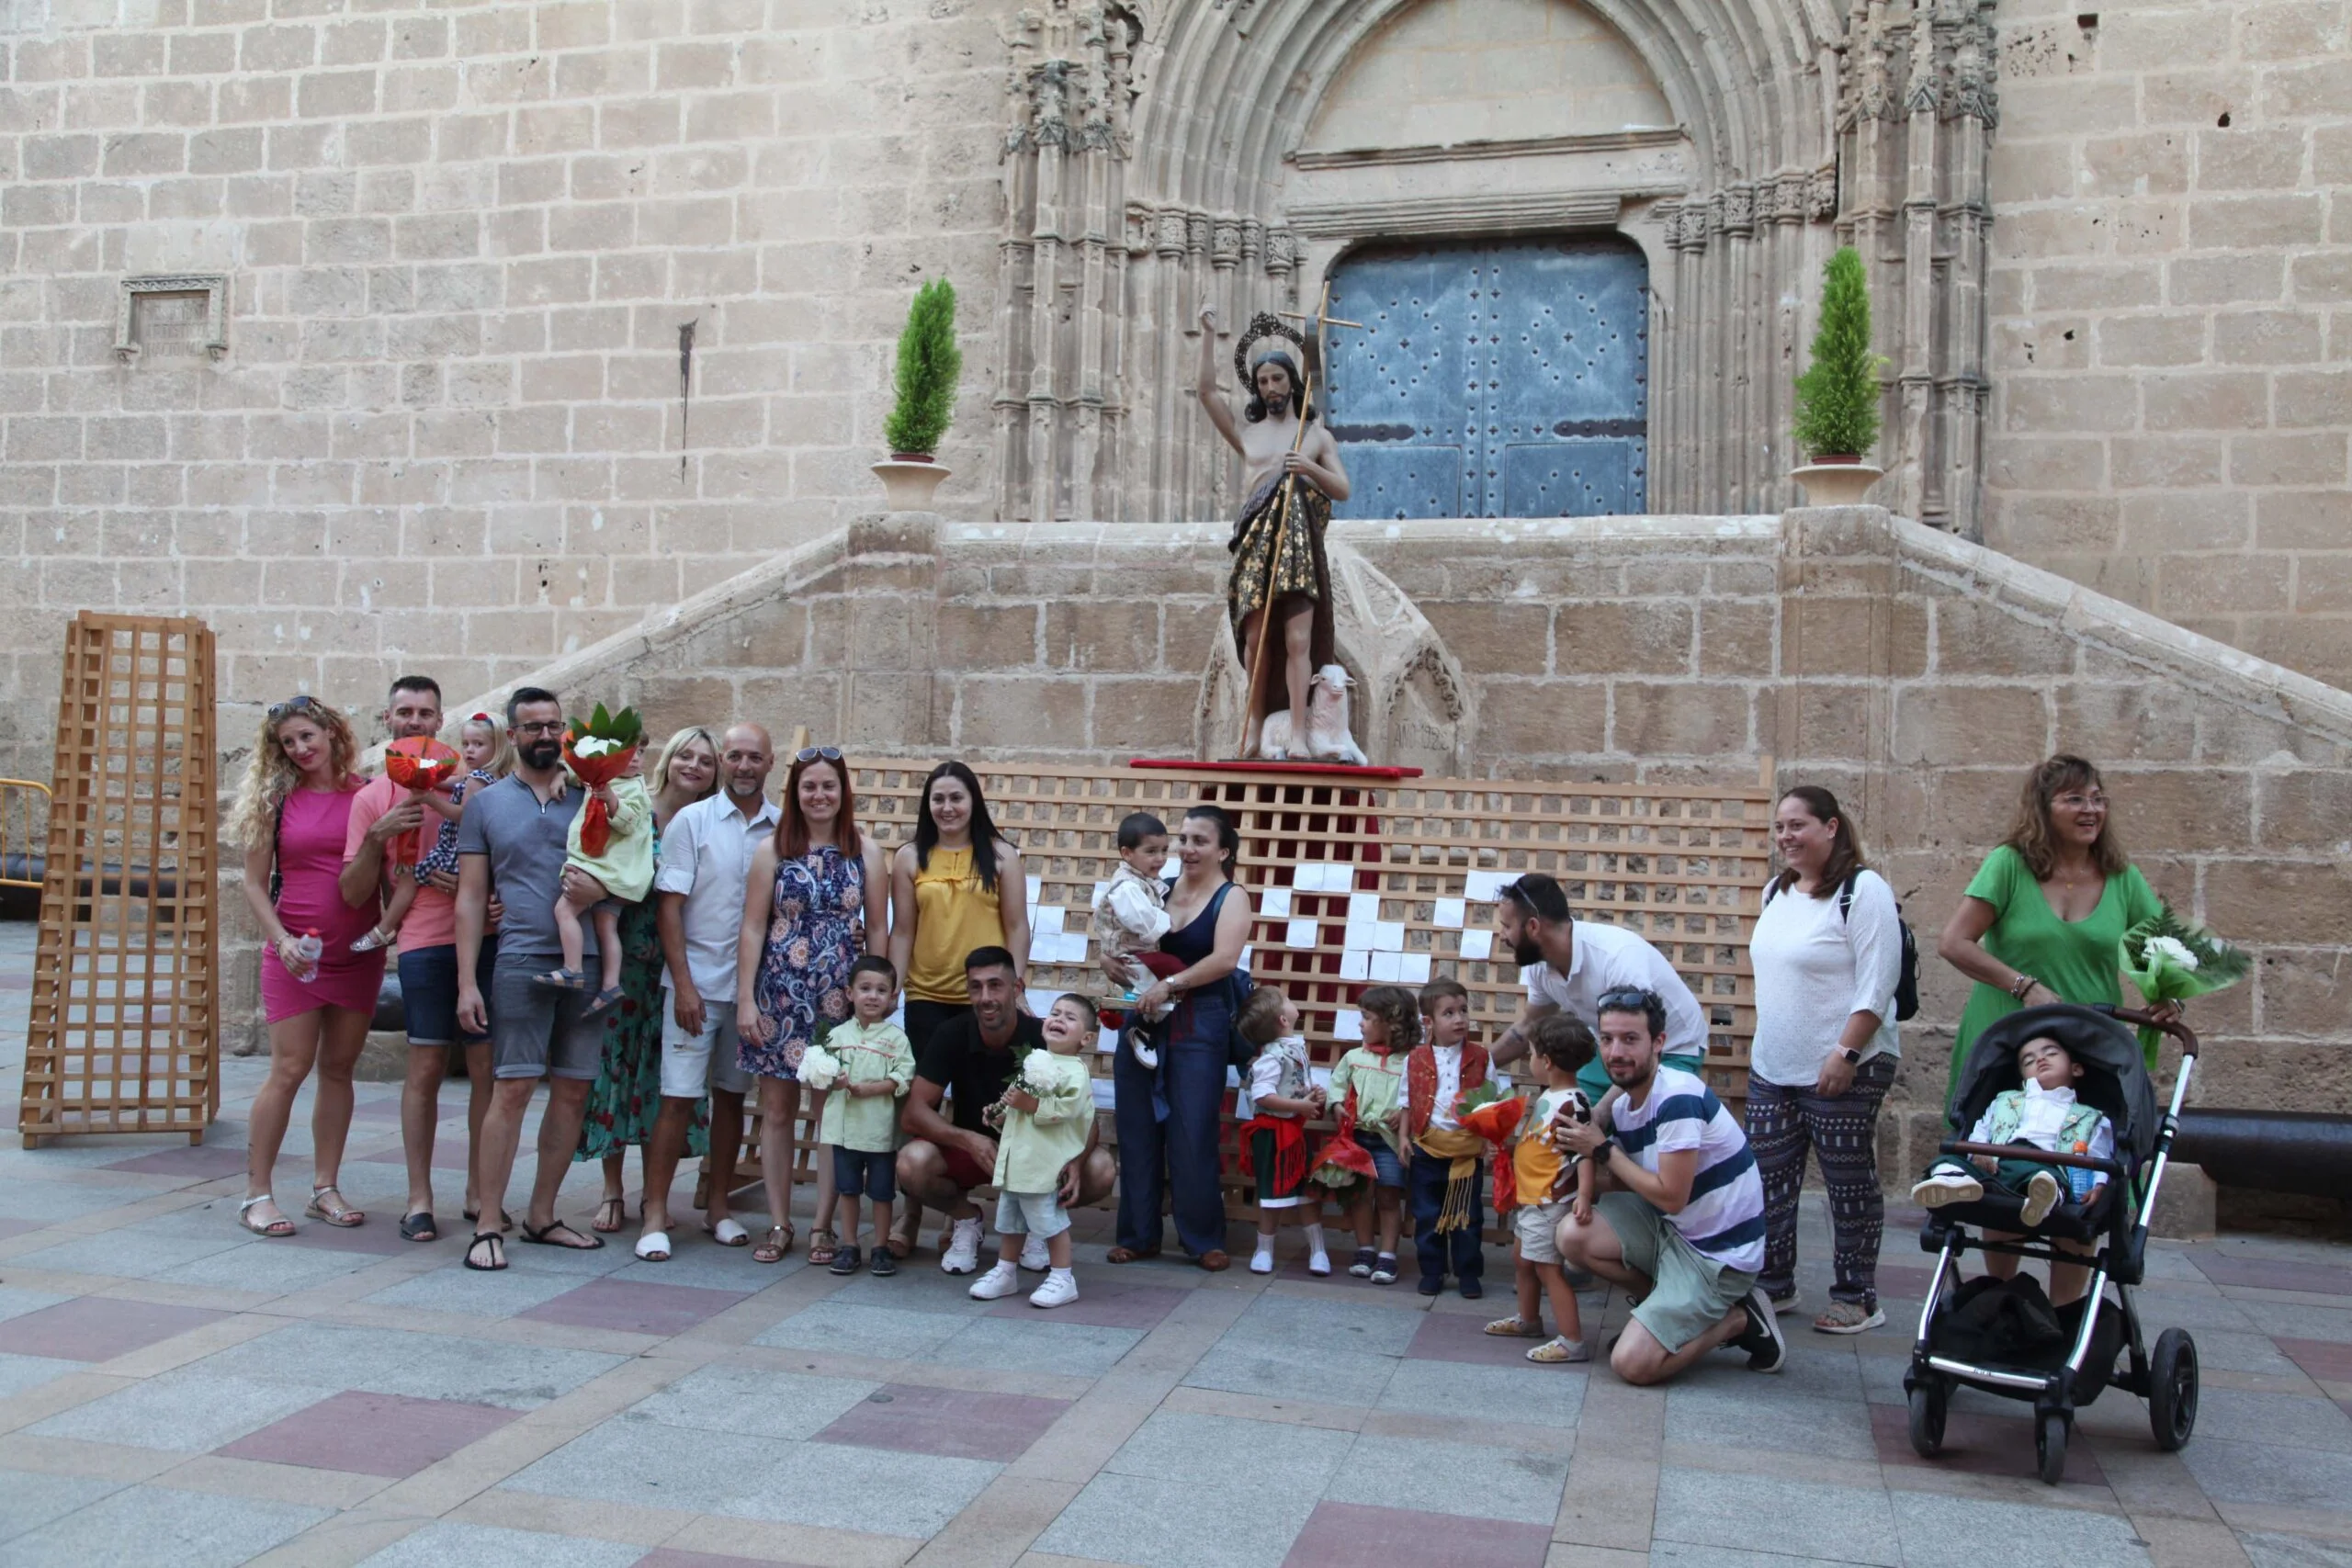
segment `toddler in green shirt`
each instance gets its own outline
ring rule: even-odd
[[[896,1273],[896,1258],[885,1244],[893,1217],[899,1101],[908,1092],[916,1067],[909,1036],[889,1021],[897,995],[897,973],[888,959],[869,953],[856,960],[848,974],[854,1018],[836,1024],[804,1056],[799,1077],[804,1086],[827,1092],[818,1139],[830,1149],[840,1207],[841,1239],[830,1269],[834,1275],[854,1275],[860,1267],[858,1208],[861,1196],[872,1199],[876,1242],[869,1271],[878,1277]]]

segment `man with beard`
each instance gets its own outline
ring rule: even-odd
[[[1654,1384],[1674,1377],[1713,1349],[1729,1344],[1748,1352],[1751,1371],[1777,1373],[1787,1358],[1772,1304],[1756,1281],[1763,1261],[1764,1217],[1760,1178],[1746,1134],[1711,1089],[1693,1074],[1662,1064],[1668,1010],[1657,994],[1636,987],[1608,991],[1598,998],[1600,1057],[1616,1096],[1588,1122],[1565,1122],[1557,1134],[1563,1148],[1595,1163],[1599,1192],[1591,1220],[1563,1219],[1557,1239],[1564,1258],[1624,1289],[1636,1300],[1631,1322],[1611,1349],[1611,1367],[1629,1384]]]
[[[1523,971],[1528,996],[1517,1021],[1492,1047],[1492,1064],[1505,1067],[1527,1054],[1529,1032],[1539,1020],[1563,1010],[1598,1030],[1598,999],[1607,992],[1630,987],[1648,990],[1663,999],[1665,1064],[1687,1073],[1698,1073],[1706,1053],[1708,1027],[1705,1012],[1665,956],[1639,935],[1617,926],[1572,919],[1565,891],[1551,875],[1533,872],[1500,888],[1497,927],[1503,945]],[[1598,1056],[1577,1072],[1577,1083],[1591,1103],[1599,1105],[1610,1084]]]
[[[983,1114],[1001,1098],[1020,1061],[1015,1045],[1045,1049],[1040,1021],[1022,1010],[1012,954],[1000,946],[983,946],[967,955],[965,975],[972,1010],[945,1021],[927,1041],[916,1042],[917,1070],[901,1113],[901,1127],[909,1140],[897,1154],[897,1183],[912,1204],[944,1209],[954,1224],[940,1266],[951,1275],[975,1271],[984,1230],[979,1210],[967,1194],[994,1181],[998,1140]],[[1101,1201],[1113,1189],[1117,1168],[1110,1154],[1098,1146],[1099,1126],[1090,1121],[1084,1151],[1062,1168],[1057,1194],[1065,1208]],[[1032,1236],[1022,1253],[1020,1267],[1043,1271],[1048,1264],[1044,1238]],[[914,1235],[920,1224],[919,1211],[905,1234]]]
[[[602,1019],[583,1018],[585,993],[535,986],[531,979],[562,953],[553,914],[566,859],[568,830],[586,795],[569,789],[560,759],[566,726],[560,701],[547,690],[524,686],[511,694],[504,711],[517,761],[510,776],[467,795],[459,826],[459,883],[456,908],[460,1027],[491,1031],[494,1088],[476,1155],[475,1178],[483,1216],[464,1258],[468,1269],[496,1271],[508,1266],[500,1224],[491,1216],[503,1203],[535,1085],[548,1077],[551,1090],[539,1130],[537,1171],[521,1235],[526,1242],[582,1250],[600,1248],[604,1242],[554,1218],[554,1199],[577,1146],[587,1095],[600,1066]],[[492,886],[505,908],[486,1010],[477,959]],[[596,957],[591,928],[583,958]]]

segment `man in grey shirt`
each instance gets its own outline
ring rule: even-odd
[[[570,827],[585,796],[569,788],[560,762],[565,723],[560,700],[548,691],[525,686],[509,697],[505,714],[517,761],[511,775],[468,796],[458,828],[459,885],[456,904],[460,1023],[476,1030],[490,1026],[495,1085],[477,1153],[476,1188],[483,1211],[464,1260],[468,1269],[494,1271],[507,1267],[500,1213],[535,1085],[548,1077],[550,1096],[539,1130],[537,1170],[521,1235],[527,1242],[582,1250],[600,1248],[604,1242],[555,1219],[554,1200],[578,1142],[588,1092],[600,1066],[602,1019],[582,1019],[583,993],[534,986],[530,978],[561,953],[553,913],[564,870]],[[486,1010],[476,959],[492,886],[504,909]],[[596,956],[591,930],[583,956]]]

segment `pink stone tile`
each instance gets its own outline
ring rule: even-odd
[[[598,1279],[517,1314],[525,1319],[669,1337],[685,1331],[735,1304],[751,1292]]]
[[[2344,1295],[2352,1295],[2352,1270],[2339,1267],[2255,1258],[2220,1248],[2200,1247],[2189,1251],[2190,1261],[2214,1284],[2219,1285]]]
[[[345,1201],[359,1207],[368,1215],[363,1225],[340,1228],[296,1213],[297,1233],[285,1243],[323,1250],[385,1256],[400,1254],[417,1245],[404,1241],[398,1233],[400,1200],[397,1196],[378,1201],[362,1201],[345,1194]]]
[[[353,1391],[338,1393],[214,1451],[227,1457],[394,1478],[410,1476],[515,1419],[519,1412],[483,1404]]]
[[[355,1120],[361,1121],[399,1122],[401,1112],[401,1100],[396,1095],[385,1098],[359,1100],[355,1104],[354,1114]],[[446,1103],[448,1092],[445,1088],[444,1098]]]
[[[1149,1331],[1158,1325],[1189,1292],[1177,1287],[1098,1283],[1090,1278],[1079,1301],[1053,1311],[1052,1322]],[[1022,1295],[1000,1303],[990,1309],[989,1315],[1036,1321],[1039,1314]]]
[[[15,1236],[47,1228],[51,1222],[0,1216],[0,1241]]]
[[[212,1145],[188,1145],[185,1144],[108,1163],[104,1168],[141,1173],[211,1179],[243,1171],[247,1165],[247,1153],[243,1149]]]
[[[1425,1315],[1407,1351],[1408,1358],[1474,1364],[1529,1368],[1524,1353],[1538,1340],[1487,1336],[1483,1332],[1486,1323],[1512,1314],[1513,1306],[1509,1295],[1496,1293],[1487,1299],[1495,1310],[1472,1313],[1434,1312]]]
[[[808,1568],[805,1564],[778,1562],[677,1550],[664,1547],[656,1549],[638,1560],[631,1568]]]
[[[1881,1295],[1923,1302],[1933,1278],[1933,1269],[1929,1267],[1893,1266],[1882,1263],[1875,1271],[1876,1287]]]
[[[2333,1342],[2273,1337],[2273,1344],[2314,1380],[2352,1382],[2352,1345]]]
[[[1009,1462],[1020,1457],[1069,1406],[1066,1401],[1042,1397],[888,1384],[815,1435],[813,1440],[934,1455]]]
[[[1871,1405],[1874,1442],[1882,1463],[1914,1468],[1935,1468],[1971,1473],[2031,1478],[2038,1474],[2035,1442],[2031,1415],[1998,1416],[1949,1411],[1942,1450],[1933,1461],[1920,1458],[1909,1443],[1907,1406]],[[2088,1444],[2078,1438],[2067,1447],[2066,1481],[2104,1486],[2107,1479]]]
[[[87,1297],[47,1307],[0,1323],[0,1352],[100,1363],[232,1315],[226,1313],[187,1306],[162,1304],[109,1297]]]
[[[469,1166],[469,1143],[462,1131],[444,1130],[436,1134],[431,1168],[435,1170],[465,1172]],[[389,1144],[346,1156],[356,1162],[393,1166],[405,1169],[406,1158],[404,1145],[397,1141]]]
[[[1470,1517],[1326,1501],[1319,1503],[1285,1557],[1283,1568],[1358,1568],[1361,1563],[1395,1559],[1405,1542],[1442,1543],[1442,1551],[1405,1551],[1404,1556],[1444,1562],[1446,1568],[1542,1568],[1549,1550],[1551,1531],[1547,1526]]]

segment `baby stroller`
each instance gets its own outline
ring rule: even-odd
[[[2142,1012],[2058,1004],[2023,1010],[2000,1020],[1977,1037],[1963,1066],[1948,1117],[1957,1134],[1973,1128],[1998,1092],[2020,1087],[2017,1048],[2036,1036],[2054,1037],[2083,1069],[2076,1094],[2113,1122],[2116,1148],[2112,1162],[2068,1154],[2035,1154],[2041,1162],[2102,1172],[2108,1183],[2087,1207],[2063,1202],[2029,1233],[2020,1222],[2021,1197],[1989,1186],[1982,1199],[1931,1210],[1922,1233],[1922,1249],[1939,1255],[1904,1385],[1909,1400],[1909,1438],[1923,1459],[1940,1450],[1951,1393],[1959,1383],[2033,1404],[2040,1478],[2054,1485],[2062,1477],[2075,1410],[2092,1402],[2109,1381],[2146,1401],[2155,1444],[2165,1452],[2188,1442],[2197,1413],[2199,1374],[2194,1341],[2180,1327],[2165,1328],[2148,1353],[2131,1291],[2142,1281],[2148,1226],[2198,1049],[2195,1035],[2181,1023],[2156,1025],[2181,1043],[2183,1057],[2169,1110],[2160,1118],[2138,1040],[2126,1025],[2154,1022]],[[1958,1288],[1958,1263],[1972,1245],[1980,1251],[2084,1265],[2093,1271],[2083,1303],[2052,1313],[2031,1280],[1990,1304],[2041,1333],[2012,1332],[2005,1338],[2023,1352],[1987,1358],[1984,1347],[2003,1337],[1973,1330],[1994,1318],[1980,1311],[1963,1325],[1964,1295],[1985,1296],[1986,1281]],[[1939,1145],[1945,1155],[2004,1156],[2017,1152],[1953,1137]],[[1970,1225],[2017,1235],[2007,1242],[1969,1237]],[[2088,1255],[2059,1250],[2060,1239],[2095,1244]]]

